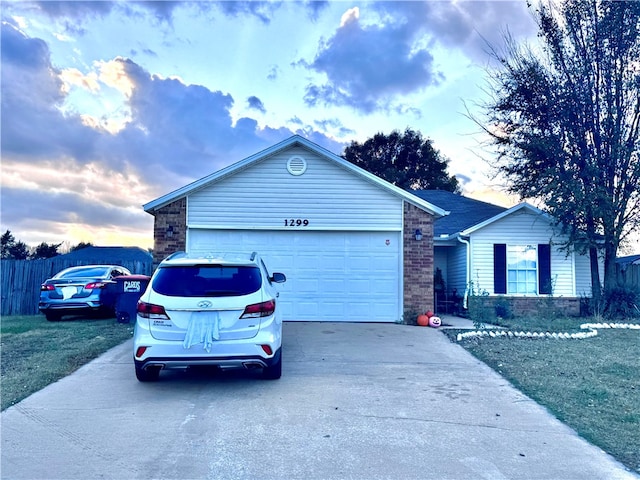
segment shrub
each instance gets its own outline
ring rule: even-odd
[[[628,287],[620,286],[610,290],[605,293],[605,302],[606,306],[605,313],[608,318],[623,318],[640,317],[640,294],[639,290]]]
[[[508,300],[504,297],[498,297],[495,301],[494,305],[495,313],[496,317],[504,319],[509,319],[513,317],[511,306]]]

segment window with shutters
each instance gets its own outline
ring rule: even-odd
[[[553,294],[551,275],[551,244],[523,245],[494,244],[494,294],[510,294],[515,295],[538,294]]]
[[[510,294],[538,294],[538,257],[536,245],[507,245],[507,292]]]

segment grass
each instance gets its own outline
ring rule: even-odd
[[[115,319],[78,319],[49,322],[41,315],[35,316],[3,316],[0,322],[0,356],[1,409],[4,410],[46,386],[68,375],[83,365],[109,349],[132,337],[133,324],[118,324]]]
[[[556,417],[575,430],[581,436],[609,453],[630,469],[640,473],[640,330],[610,330],[600,329],[597,337],[577,340],[487,338],[464,340],[459,343],[474,355],[506,378],[517,388],[553,413]],[[500,324],[515,331],[577,332],[582,321],[574,319],[528,319],[524,320],[499,320]],[[445,331],[453,340],[458,331]]]

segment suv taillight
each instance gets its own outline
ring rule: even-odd
[[[273,314],[275,310],[275,300],[270,300],[265,302],[250,305],[246,306],[244,311],[240,318],[242,319],[247,318],[257,318],[262,317],[269,316]]]
[[[137,312],[140,317],[150,319],[169,319],[163,306],[147,303],[142,301],[138,301],[137,308]]]

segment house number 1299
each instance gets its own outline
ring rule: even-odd
[[[287,227],[301,227],[299,226],[305,227],[309,225],[309,220],[307,219],[285,219],[284,222],[284,226]]]

